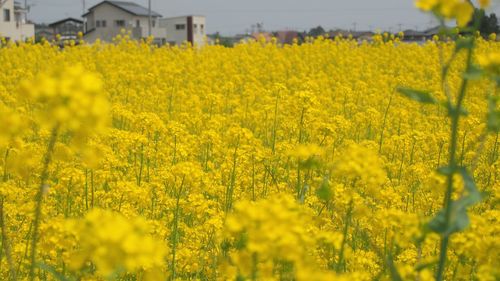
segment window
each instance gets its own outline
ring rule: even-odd
[[[154,28],[156,25],[156,20],[153,19],[152,22],[152,27]]]
[[[177,30],[184,30],[185,28],[185,24],[177,24],[175,25],[176,29]]]
[[[140,27],[140,20],[136,20],[136,27]]]
[[[11,10],[7,9],[2,10],[5,12],[3,12],[4,16],[3,17],[5,22],[10,22],[11,20],[10,11]]]
[[[102,21],[97,20],[96,23],[96,27],[106,27],[106,21],[104,20],[100,20]]]
[[[116,20],[115,23],[116,26],[119,27],[125,27],[125,21],[123,20]]]

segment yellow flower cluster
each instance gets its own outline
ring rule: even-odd
[[[227,279],[233,279],[237,277],[265,279],[273,278],[275,270],[288,263],[291,270],[295,266],[303,266],[308,256],[308,251],[314,249],[314,237],[311,232],[310,221],[310,215],[304,213],[305,209],[300,207],[292,197],[286,196],[256,202],[243,201],[237,204],[234,212],[227,219],[225,232],[234,248],[230,250],[228,254],[232,265],[235,269],[237,276],[232,276]]]
[[[430,41],[423,44],[408,44],[391,35],[377,35],[372,42],[360,42],[347,38],[323,38],[286,46],[260,40],[227,48],[217,45],[202,48],[158,46],[121,37],[113,44],[66,46],[63,51],[47,43],[4,44],[0,48],[0,213],[0,280],[55,280],[388,280],[391,276],[401,280],[433,280],[439,258],[440,235],[430,232],[427,223],[441,210],[447,177],[435,171],[449,159],[449,121],[446,108],[439,104],[417,104],[395,92],[398,85],[430,90],[436,100],[445,101],[439,59],[447,60],[458,47],[451,41]],[[493,119],[486,96],[496,96],[497,84],[479,71],[470,74],[464,112],[457,135],[457,164],[470,168],[483,201],[469,208],[470,226],[450,239],[444,280],[499,280],[498,208],[500,183],[500,139],[498,134],[486,134],[486,115]],[[500,43],[478,38],[472,63],[498,76]],[[448,70],[447,91],[454,94],[459,90],[466,58],[460,52]],[[456,176],[452,199],[463,197],[467,179]],[[428,8],[438,10],[459,1],[435,1]],[[49,133],[56,128],[58,133],[56,138]],[[33,249],[35,264],[29,259]],[[38,216],[32,214],[38,205]]]
[[[98,76],[90,72],[84,70],[83,65],[77,64],[72,66],[59,66],[54,68],[47,72],[42,72],[30,81],[25,81],[22,85],[22,94],[25,95],[32,106],[31,110],[40,115],[41,125],[49,129],[63,127],[63,129],[78,136],[80,141],[89,135],[93,131],[99,131],[106,127],[107,123],[106,117],[109,110],[108,99],[103,95],[102,82]]]
[[[500,76],[500,52],[493,52],[489,53],[483,54],[478,57],[478,62],[481,67],[488,72],[494,75]]]
[[[472,18],[474,12],[474,8],[470,1],[466,0],[417,0],[416,6],[424,11],[432,11],[446,19],[456,19],[458,26],[463,27],[469,23]],[[486,0],[481,0],[481,7],[486,7],[490,2]]]
[[[146,221],[140,218],[129,219],[119,214],[103,210],[95,209],[90,212],[82,219],[69,221],[67,228],[76,238],[75,247],[70,255],[68,264],[71,270],[82,271],[91,262],[95,267],[98,275],[104,277],[120,276],[125,273],[145,272],[146,280],[158,280],[162,279],[162,270],[166,253],[166,246],[160,241],[154,240],[150,235],[151,230]]]

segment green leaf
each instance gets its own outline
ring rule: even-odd
[[[467,72],[463,74],[463,76],[465,79],[472,80],[477,80],[483,77],[484,73],[484,71],[478,67],[473,65],[468,69],[468,71]]]
[[[106,193],[110,191],[111,191],[110,185],[109,185],[108,181],[105,181],[105,182],[102,187],[103,189]]]
[[[468,226],[470,222],[467,213],[466,207],[464,203],[459,200],[457,201],[452,201],[451,206],[450,221],[446,223],[445,209],[443,209],[428,223],[428,227],[433,231],[442,235],[447,236],[453,233],[462,231],[464,229]]]
[[[57,271],[55,268],[49,265],[42,263],[38,263],[37,265],[40,269],[49,273],[57,280],[62,281],[70,281],[74,280],[73,278],[69,278],[58,272]]]
[[[400,93],[409,98],[418,102],[428,104],[436,104],[437,100],[433,97],[431,93],[427,91],[413,90],[415,89],[406,88],[402,88],[400,87],[396,89],[400,92]]]
[[[489,131],[495,133],[499,133],[500,131],[500,110],[496,110],[497,104],[497,99],[493,97],[489,97],[489,108],[487,116],[487,126]]]
[[[427,268],[433,267],[437,262],[438,261],[432,261],[430,262],[420,263],[415,266],[415,270],[418,271],[418,272],[423,270]]]
[[[493,79],[496,83],[498,88],[499,86],[500,88],[500,76],[494,76]]]
[[[450,104],[447,102],[443,102],[442,104],[448,111],[448,116],[454,116],[457,112],[462,116],[468,116],[469,114],[469,113],[464,107],[460,107],[459,111],[454,105]]]
[[[458,51],[462,49],[472,49],[474,45],[474,41],[473,38],[469,37],[465,38],[461,38],[456,41],[456,50]]]
[[[459,172],[464,182],[464,187],[466,191],[467,189],[468,195],[463,197],[462,200],[464,200],[467,205],[465,207],[470,206],[477,203],[481,201],[481,195],[477,187],[473,178],[470,174],[465,167],[461,167],[460,169],[459,167]]]
[[[450,218],[448,224],[446,221],[445,209],[440,210],[436,216],[428,223],[428,227],[435,232],[447,236],[453,233],[461,231],[467,227],[470,222],[467,212],[467,208],[481,201],[481,195],[472,176],[465,167],[457,167],[455,170],[448,167],[443,167],[439,169],[440,170],[448,175],[454,174],[458,172],[462,178],[464,183],[464,189],[468,192],[459,199],[451,202]]]
[[[325,201],[329,201],[333,194],[330,188],[329,184],[328,179],[324,179],[320,187],[316,191],[316,195],[321,199]]]
[[[449,167],[449,166],[438,167],[437,171],[439,174],[448,176],[453,174],[456,173],[456,168]]]
[[[499,133],[500,131],[500,111],[494,111],[488,113],[488,130],[495,133]]]
[[[391,280],[396,281],[403,281],[402,277],[401,276],[394,263],[394,260],[391,252],[389,252],[388,256],[387,261],[390,271]]]

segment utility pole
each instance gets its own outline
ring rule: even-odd
[[[87,25],[87,18],[82,15],[85,15],[86,13],[86,0],[82,0],[82,13],[81,17],[82,17],[84,23],[83,26],[83,34],[87,33],[88,30],[86,29],[88,28]]]
[[[148,0],[148,36],[150,37],[152,34],[152,15],[151,4],[151,0]]]

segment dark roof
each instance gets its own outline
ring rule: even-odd
[[[410,29],[403,31],[405,37],[410,37],[421,36],[425,36],[425,33],[420,31],[415,30],[411,30]]]
[[[64,23],[70,21],[75,22],[81,24],[83,24],[83,22],[84,21],[80,20],[74,18],[68,17],[70,18],[66,18],[52,23],[47,26],[52,27],[53,27]]]
[[[106,3],[111,5],[124,11],[137,16],[149,16],[149,12],[148,9],[133,2],[117,1],[110,1],[106,0],[97,4],[90,8],[89,7],[89,12],[86,13],[82,16],[85,16],[89,14],[91,10],[92,10],[101,5]],[[151,11],[151,15],[154,17],[161,17],[161,16],[158,12]]]
[[[441,27],[439,26],[435,26],[437,27],[430,28],[424,31],[425,34],[429,36],[430,34],[430,36],[439,34],[439,33],[441,29]]]
[[[375,33],[371,31],[354,31],[337,29],[337,30],[330,31],[325,34],[327,34],[331,37],[340,36],[346,37],[351,36],[354,38],[360,38],[365,36],[369,36],[370,37],[374,35],[375,35]]]

